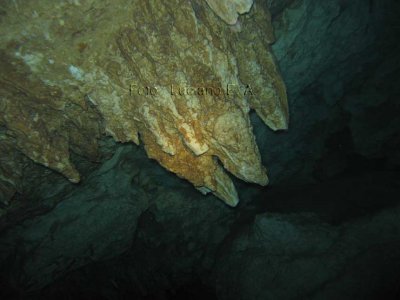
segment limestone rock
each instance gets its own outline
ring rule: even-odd
[[[102,165],[96,172],[94,176],[85,181],[80,190],[65,195],[65,201],[59,204],[43,218],[39,216],[37,220],[41,230],[37,231],[36,223],[29,221],[26,226],[28,236],[34,237],[34,242],[28,246],[30,254],[29,263],[21,267],[11,267],[17,272],[7,278],[25,290],[32,290],[40,288],[52,281],[54,276],[60,277],[70,271],[78,268],[90,261],[106,259],[122,253],[130,247],[136,229],[139,216],[148,206],[146,193],[136,188],[132,188],[132,176],[135,175],[134,166],[124,166],[118,162],[128,153],[133,154],[128,144],[127,147],[118,149],[113,157]],[[14,264],[15,260],[6,258],[7,251],[22,253],[22,249],[16,250],[14,242],[24,237],[11,229],[10,234],[3,235],[0,243],[1,253],[0,263],[2,271],[8,268],[8,263]],[[113,229],[112,234],[108,234],[111,227]],[[8,238],[10,243],[4,243]],[[112,183],[114,179],[118,185]],[[41,274],[37,278],[35,274]]]
[[[269,45],[274,40],[269,12],[255,2],[250,13],[243,16],[243,22],[232,27],[221,21],[204,1],[121,1],[117,3],[108,1],[86,1],[48,5],[43,1],[42,6],[27,4],[17,12],[10,7],[2,22],[0,43],[3,59],[1,92],[3,113],[0,122],[14,139],[13,147],[33,160],[61,173],[75,183],[80,176],[68,157],[71,150],[94,160],[97,154],[96,140],[102,132],[121,142],[142,142],[149,157],[155,159],[164,167],[189,181],[203,193],[211,192],[231,206],[235,206],[239,200],[234,186],[224,169],[243,180],[263,185],[268,183],[266,171],[261,162],[248,114],[254,108],[266,124],[274,130],[287,128],[288,109],[285,87],[275,64]],[[236,16],[251,9],[252,1],[232,1],[219,7],[234,7]],[[17,13],[20,17],[29,15],[34,13],[30,27],[13,16]],[[229,23],[229,18],[219,10],[216,14]],[[213,1],[207,1],[214,10]]]
[[[238,18],[239,14],[247,13],[251,8],[253,4],[253,0],[206,0],[208,4],[217,15],[228,24],[232,25],[236,23]]]

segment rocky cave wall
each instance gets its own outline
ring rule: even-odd
[[[28,4],[19,8],[8,5],[2,18],[2,81],[2,149],[3,156],[10,156],[2,165],[1,183],[2,198],[11,199],[22,183],[21,173],[26,159],[13,153],[19,152],[36,162],[62,174],[72,182],[80,182],[80,174],[69,158],[73,151],[94,161],[99,157],[97,143],[101,135],[107,134],[119,142],[143,143],[147,154],[169,170],[189,181],[204,194],[211,192],[230,206],[236,206],[239,200],[234,185],[225,170],[245,181],[265,185],[269,182],[254,137],[248,113],[252,108],[272,130],[287,129],[288,115],[286,91],[269,46],[274,40],[269,11],[261,5],[252,1],[210,1],[204,1],[153,1],[113,2],[112,9],[107,2],[85,1],[73,3],[64,2],[56,5],[43,1],[40,5]],[[238,15],[248,13],[238,22]],[[32,23],[28,28],[23,18]]]
[[[0,253],[1,291],[5,298],[21,295],[28,298],[87,295],[107,299],[134,295],[138,298],[174,299],[179,295],[202,298],[235,299],[376,299],[383,296],[389,300],[399,296],[400,257],[398,253],[400,230],[398,196],[400,183],[399,168],[400,162],[399,49],[397,41],[400,28],[397,19],[400,6],[393,1],[338,1],[297,0],[258,2],[272,10],[276,41],[271,47],[286,85],[290,110],[290,130],[278,133],[270,131],[255,113],[249,113],[260,152],[260,158],[269,169],[270,187],[261,188],[234,180],[241,202],[237,208],[231,209],[211,195],[204,196],[194,190],[189,183],[176,177],[147,158],[145,149],[129,144],[119,144],[105,137],[98,140],[97,154],[88,159],[80,149],[78,132],[75,151],[71,151],[70,158],[83,179],[79,185],[71,184],[62,176],[26,161],[22,185],[26,196],[16,194],[15,206],[1,221]],[[85,125],[91,124],[95,136],[100,135],[95,108],[87,103],[88,120],[80,120]],[[34,81],[29,89],[36,95],[51,94],[52,90],[39,91]],[[31,98],[19,90],[19,97]],[[9,155],[23,155],[19,152],[9,151]],[[74,105],[66,110],[73,115]]]

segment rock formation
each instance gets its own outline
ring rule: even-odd
[[[211,192],[232,207],[239,202],[234,185],[224,169],[245,181],[265,185],[268,181],[255,140],[248,114],[253,108],[265,123],[274,130],[287,128],[288,116],[286,90],[269,47],[274,38],[269,14],[264,7],[250,1],[160,1],[103,1],[79,1],[54,4],[50,1],[41,1],[40,5],[29,3],[6,7],[2,20],[0,44],[1,56],[0,151],[1,155],[0,182],[3,197],[9,199],[19,189],[21,174],[27,157],[66,176],[71,182],[78,182],[81,176],[69,158],[71,151],[94,161],[98,157],[97,139],[103,134],[111,135],[117,142],[142,142],[149,157],[155,159],[164,167],[189,181],[203,193]],[[241,17],[238,23],[238,15],[250,11]]]
[[[133,119],[119,129],[117,115],[107,123],[93,92],[80,91],[84,86],[71,76],[84,80],[89,64],[81,63],[90,57],[97,67],[119,78],[119,48],[114,35],[133,22],[131,1],[102,1],[93,5],[75,1],[8,1],[0,6],[1,40],[20,41],[1,44],[1,115],[10,125],[0,127],[0,156],[3,178],[1,191],[7,196],[19,191],[8,205],[0,205],[0,238],[0,299],[211,299],[399,299],[400,247],[400,131],[399,20],[400,4],[394,0],[375,1],[265,0],[271,11],[276,39],[272,47],[287,87],[291,110],[289,131],[278,133],[268,129],[253,111],[250,116],[262,160],[267,166],[271,186],[265,189],[239,182],[241,205],[233,210],[210,194],[206,199],[188,183],[147,157],[140,132],[140,147],[131,142],[121,143],[103,133],[111,128],[123,140]],[[80,176],[80,184],[69,183],[63,175],[32,161],[27,144],[31,129],[40,130],[41,141],[34,144],[39,150],[48,143],[49,131],[61,141],[50,146],[60,152],[68,149],[68,162]],[[259,33],[254,28],[259,2],[233,26],[229,26],[204,2],[196,2],[218,22],[253,47],[251,34]],[[17,125],[35,111],[47,116],[42,123],[25,127]],[[125,95],[148,92],[130,77],[125,86]],[[57,43],[46,43],[40,30],[29,40],[27,33],[47,26]],[[35,70],[35,56],[43,62],[36,67],[45,68],[56,65],[45,81]],[[239,70],[241,81],[255,85],[253,80],[244,79],[244,65]],[[56,12],[54,6],[60,3],[65,5]],[[90,38],[101,34],[104,41]],[[235,59],[240,62],[239,51],[235,50]],[[92,26],[82,31],[83,22]],[[174,81],[174,92],[181,82]],[[48,56],[35,55],[45,50]],[[19,26],[16,17],[21,22],[30,26]],[[239,32],[247,29],[247,37]]]
[[[227,23],[231,25],[236,24],[239,14],[247,13],[250,9],[253,3],[253,0],[225,0],[221,1],[215,0],[206,0],[209,5],[214,11],[217,15]]]

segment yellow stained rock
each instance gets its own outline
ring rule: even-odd
[[[96,156],[96,140],[101,132],[112,136],[116,141],[142,143],[149,157],[155,159],[164,167],[189,181],[203,193],[211,192],[231,206],[236,206],[239,200],[233,183],[225,170],[245,181],[264,185],[268,183],[266,171],[262,165],[248,113],[253,108],[267,125],[274,130],[288,128],[288,108],[285,88],[269,46],[273,39],[273,32],[269,14],[258,2],[248,1],[174,0],[130,1],[83,1],[79,7],[64,3],[54,6],[44,0],[43,7],[27,3],[18,13],[24,15],[35,9],[36,17],[29,26],[15,19],[11,8],[3,22],[8,25],[1,27],[0,50],[4,52],[2,63],[11,71],[3,72],[3,81],[0,86],[4,99],[1,105],[4,116],[0,117],[0,126],[5,126],[13,137],[15,147],[33,160],[60,172],[73,181],[79,180],[79,175],[69,158],[69,151],[80,151],[88,157]],[[247,12],[240,25],[229,26],[236,23],[238,15]],[[20,80],[27,81],[22,87],[23,93],[18,95]],[[6,79],[7,72],[14,72],[16,76]],[[57,16],[62,16],[63,24],[57,21]],[[16,118],[21,111],[24,117]]]

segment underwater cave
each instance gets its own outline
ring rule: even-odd
[[[400,2],[395,0],[149,0],[40,0],[36,1],[2,0],[0,11],[0,299],[136,299],[140,300],[205,299],[232,300],[308,299],[400,299]]]

